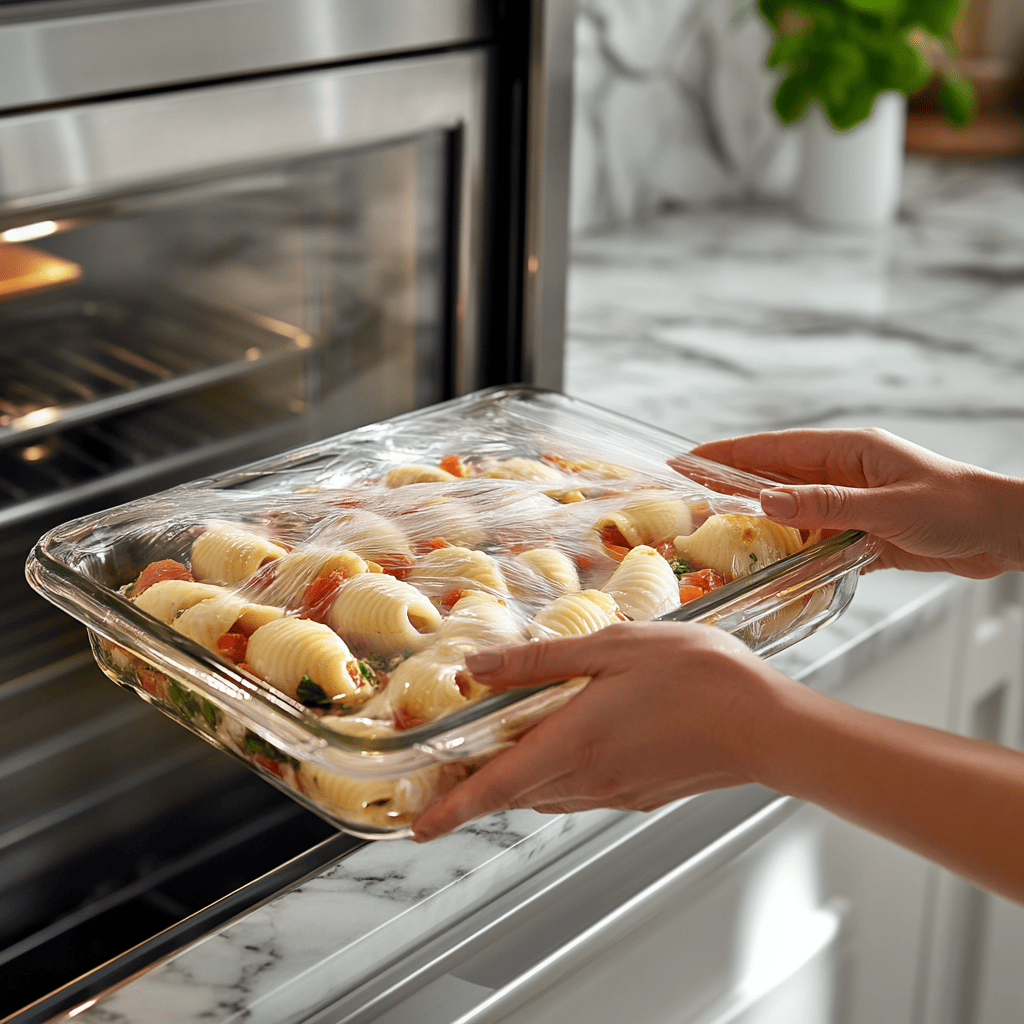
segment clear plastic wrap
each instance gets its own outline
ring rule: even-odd
[[[28,561],[28,578],[40,593],[87,624],[101,669],[348,832],[371,837],[404,835],[421,809],[566,700],[586,681],[493,695],[465,669],[465,654],[484,646],[589,632],[623,619],[688,619],[719,624],[763,654],[780,650],[840,613],[852,597],[858,571],[878,550],[866,535],[850,532],[822,540],[767,521],[755,497],[767,481],[688,457],[677,472],[665,460],[690,449],[690,442],[553,393],[517,386],[477,393],[67,524],[42,538]]]

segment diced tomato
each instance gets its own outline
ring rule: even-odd
[[[430,537],[425,543],[425,550],[430,551],[452,546],[445,538],[437,536],[439,537]]]
[[[441,597],[440,602],[441,607],[448,611],[452,609],[456,603],[469,593],[466,589],[455,588],[447,592]]]
[[[235,664],[244,663],[247,651],[248,637],[242,633],[234,632],[227,632],[217,639],[217,651]]]
[[[259,753],[255,753],[250,755],[253,761],[274,775],[280,778],[284,778],[285,772],[284,765],[265,754]]]
[[[679,578],[680,598],[680,603],[684,603],[708,593],[724,585],[725,579],[716,571],[709,569],[705,569],[685,574]],[[694,590],[698,593],[689,593]]]
[[[553,464],[566,471],[575,471],[574,466],[570,461],[563,457],[550,454],[545,454],[540,456],[542,460]]]
[[[383,572],[401,580],[407,578],[416,560],[410,555],[398,553],[389,553],[378,557],[376,561]]]
[[[406,709],[399,706],[394,713],[394,724],[397,730],[405,731],[416,727],[425,723],[426,719],[424,719],[412,714]]]
[[[456,455],[446,455],[440,459],[438,464],[440,468],[457,477],[467,477],[471,475],[471,471],[460,456]]]
[[[602,527],[598,532],[602,541],[606,546],[615,547],[624,547],[627,551],[630,547],[629,542],[616,526],[610,524]]]
[[[460,693],[464,698],[469,699],[473,692],[473,681],[471,676],[466,672],[460,670],[455,674],[454,681]]]
[[[631,549],[627,546],[621,546],[604,543],[605,550],[609,556],[617,562],[621,562]]]
[[[161,700],[169,700],[169,687],[167,677],[163,674],[147,668],[140,667],[135,670],[142,689]]]
[[[190,571],[181,563],[170,559],[166,559],[151,563],[141,572],[132,591],[132,596],[136,598],[155,583],[170,580],[195,581]]]
[[[588,554],[581,553],[576,556],[576,562],[579,569],[583,571],[588,571],[594,566],[594,559]]]
[[[670,559],[676,557],[677,553],[673,540],[665,540],[655,545],[655,550],[665,558]]]
[[[309,619],[323,623],[327,622],[330,610],[345,578],[342,572],[334,571],[328,574],[315,578],[306,586],[303,596],[299,617]]]

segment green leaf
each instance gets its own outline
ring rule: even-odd
[[[873,13],[886,12],[891,11],[896,5],[896,0],[842,0],[846,5],[852,8]]]
[[[841,101],[832,103],[826,98],[824,104],[826,115],[833,126],[840,131],[846,131],[860,124],[870,116],[874,103],[879,91],[877,87],[870,83],[862,83],[848,91]]]
[[[971,83],[959,72],[946,72],[943,76],[940,94],[940,100],[943,111],[947,117],[955,126],[963,128],[970,124],[976,116],[977,108],[977,96]]]
[[[904,37],[895,42],[891,49],[877,61],[876,76],[881,87],[901,92],[908,95],[919,90],[931,79],[932,71],[922,53]]]
[[[182,712],[189,719],[194,718],[200,709],[200,705],[195,696],[183,688],[176,681],[171,681],[168,690],[170,699]]]
[[[914,22],[940,38],[944,38],[950,35],[952,27],[960,15],[965,5],[965,0],[917,0],[912,15]]]
[[[775,94],[773,106],[781,121],[785,124],[794,124],[804,116],[813,98],[813,90],[806,76],[802,74],[793,73],[786,77],[780,84]]]

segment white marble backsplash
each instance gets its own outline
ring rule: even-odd
[[[770,107],[777,76],[764,67],[769,35],[751,0],[580,0],[576,33],[575,102],[572,159],[571,225],[575,235],[641,221],[667,209],[705,205],[727,199],[786,196],[793,190],[799,159],[798,134],[781,126]]]

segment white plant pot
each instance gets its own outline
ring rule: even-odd
[[[843,228],[864,229],[884,227],[893,221],[900,201],[905,145],[906,99],[901,93],[890,92],[879,95],[869,119],[852,129],[840,132],[833,128],[819,107],[814,106],[805,119],[802,128],[803,151],[797,193],[797,205],[803,216],[819,224]]]

